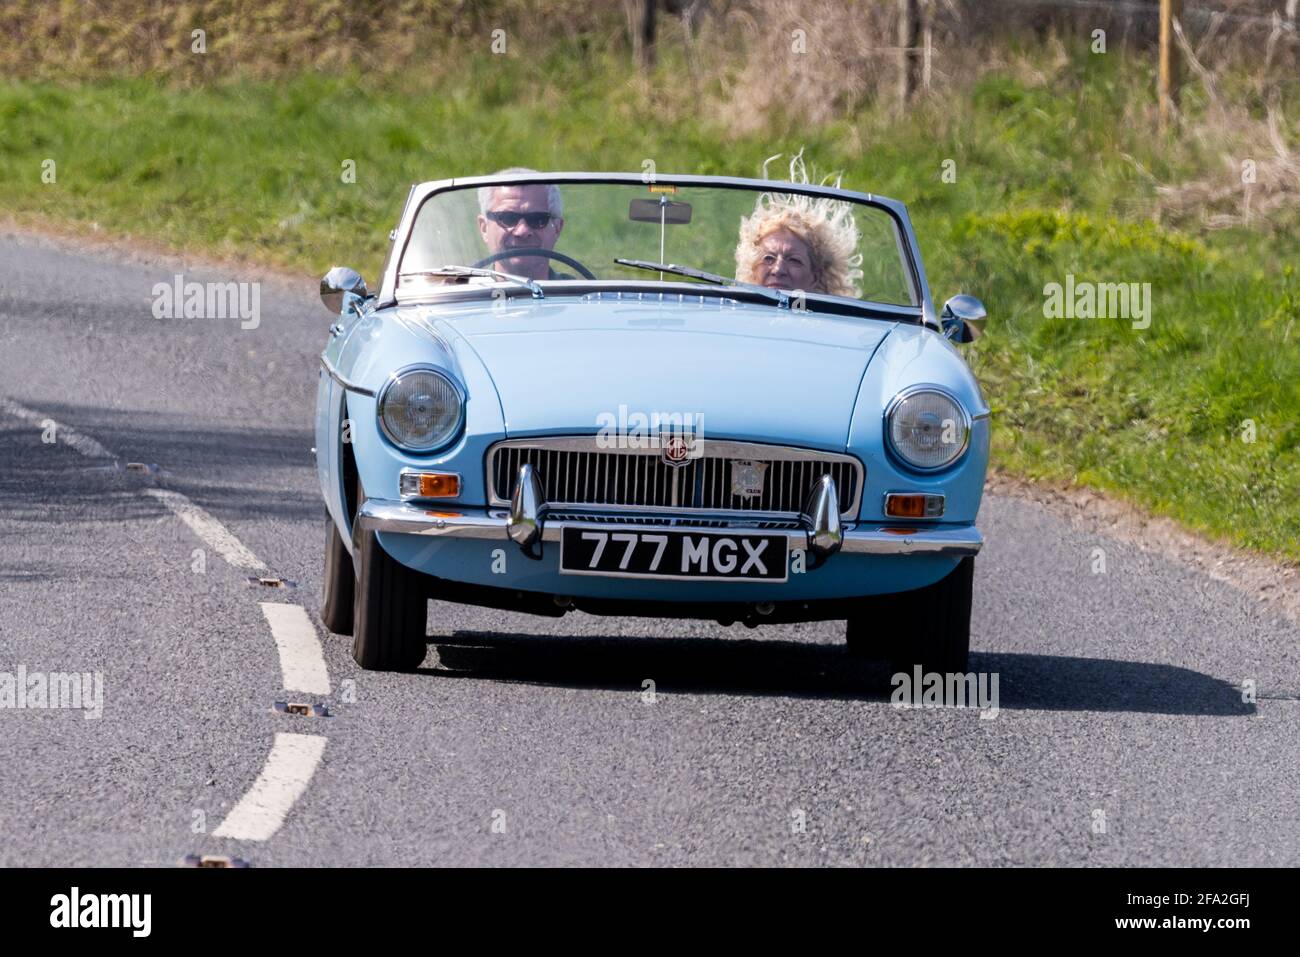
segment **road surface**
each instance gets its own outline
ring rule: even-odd
[[[330,321],[310,282],[262,281],[257,328],[229,320],[154,318],[152,288],[182,270],[175,262],[53,245],[27,236],[0,236],[0,674],[100,674],[103,708],[0,707],[0,865],[173,865],[187,852],[238,856],[258,865],[1300,865],[1300,664],[1296,627],[1230,586],[1161,556],[1073,529],[1039,505],[986,496],[980,523],[988,542],[976,564],[971,669],[999,676],[999,711],[896,708],[885,669],[846,657],[841,622],[767,628],[582,616],[548,619],[431,603],[429,654],[418,674],[363,673],[350,658],[350,642],[319,625],[324,512],[313,469],[311,422],[319,355]],[[327,703],[328,718],[274,713],[275,700]],[[186,280],[247,280],[236,271],[184,269]],[[288,581],[282,589],[249,582],[264,576]]]

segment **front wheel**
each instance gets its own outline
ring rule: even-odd
[[[846,638],[850,653],[869,658],[888,658],[894,672],[911,673],[918,664],[924,673],[965,673],[968,667],[970,615],[971,611],[974,557],[963,557],[952,572],[940,581],[924,588],[865,599],[859,610],[847,621]]]
[[[327,541],[325,547],[324,577],[321,612],[322,623],[334,634],[351,635],[353,631],[355,580],[352,558],[332,518],[327,515],[325,520]]]
[[[427,600],[421,576],[388,555],[381,546],[374,530],[360,532],[357,543],[359,551],[353,626],[353,658],[366,670],[409,671],[419,666],[427,652]]]

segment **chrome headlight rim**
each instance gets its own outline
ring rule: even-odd
[[[903,389],[894,396],[886,407],[882,421],[885,444],[892,458],[907,470],[924,475],[936,474],[952,469],[962,461],[969,449],[973,427],[973,418],[969,410],[951,390],[940,385],[931,383],[920,383]],[[948,462],[937,466],[923,466],[912,463],[895,445],[892,433],[892,417],[905,400],[921,393],[935,393],[951,401],[961,414],[964,431],[961,447]]]
[[[429,363],[414,363],[400,368],[390,373],[387,379],[376,395],[375,415],[381,432],[387,441],[401,451],[412,454],[424,455],[436,453],[445,449],[454,443],[462,433],[465,424],[467,393],[459,381],[445,369]],[[456,424],[441,441],[422,447],[408,445],[392,433],[385,419],[384,413],[385,403],[392,388],[405,376],[415,372],[427,372],[438,376],[450,385],[458,400],[458,414]]]

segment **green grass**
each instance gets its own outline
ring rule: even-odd
[[[1098,487],[1240,545],[1300,562],[1300,277],[1287,265],[1300,262],[1295,214],[1266,230],[1178,231],[1144,216],[1153,188],[1138,167],[1168,183],[1218,168],[1217,148],[1190,137],[1161,139],[1145,125],[1151,77],[1143,65],[1079,53],[1045,84],[992,73],[945,102],[920,106],[902,121],[885,110],[867,111],[820,130],[802,130],[794,119],[773,118],[764,136],[731,137],[667,61],[651,97],[623,78],[624,64],[597,52],[580,59],[558,53],[538,62],[482,56],[433,89],[418,82],[300,75],[272,83],[227,80],[201,88],[167,89],[150,77],[76,84],[0,81],[0,209],[30,220],[96,221],[107,232],[319,273],[334,263],[352,264],[373,279],[409,183],[509,166],[640,171],[647,158],[662,172],[756,174],[763,157],[804,147],[820,169],[843,169],[846,185],[903,199],[912,211],[936,300],[963,290],[981,297],[992,313],[987,337],[966,350],[994,409],[994,462],[1013,473]],[[1045,319],[1043,288],[1071,274],[1081,281],[1151,283],[1154,310],[1149,329],[1134,329],[1128,320]],[[41,162],[57,162],[57,183],[41,183]],[[355,185],[339,176],[347,159],[356,161]],[[941,180],[945,159],[955,161],[956,183]],[[1194,123],[1199,104],[1191,90],[1185,103]]]

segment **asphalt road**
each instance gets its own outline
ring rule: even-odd
[[[1233,588],[1159,556],[1075,531],[1036,504],[987,496],[980,518],[987,544],[976,565],[971,669],[999,675],[1000,711],[895,708],[884,668],[848,659],[840,623],[764,628],[571,615],[557,620],[431,604],[429,657],[416,675],[362,673],[344,640],[318,625],[324,517],[310,450],[317,357],[330,322],[310,283],[262,282],[260,323],[153,317],[151,287],[178,272],[174,262],[66,251],[28,237],[0,236],[0,673],[102,672],[102,717],[69,709],[0,707],[0,865],[173,865],[187,852],[242,856],[256,865],[1300,865],[1300,658],[1297,629]],[[289,689],[263,603],[305,608],[328,670],[328,694]],[[234,536],[267,570],[233,566],[155,491],[175,491]],[[219,836],[251,790],[253,805],[291,798],[265,839]],[[320,755],[300,781],[269,758],[280,734]],[[273,700],[328,702],[328,718],[273,713]],[[186,279],[239,280],[249,277],[187,268]],[[249,576],[281,576],[295,587],[250,585]],[[1243,701],[1243,680],[1255,681],[1257,701]]]

